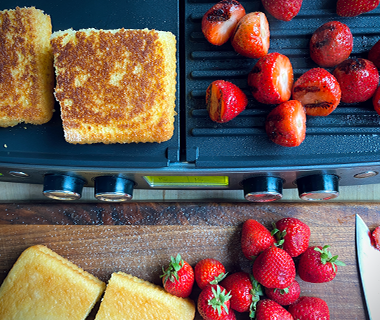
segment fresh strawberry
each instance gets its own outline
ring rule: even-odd
[[[291,91],[293,84],[293,69],[289,58],[284,55],[274,52],[276,53],[270,53],[265,56],[260,58],[248,75],[248,85],[254,98],[260,102],[266,104],[279,104],[289,100],[291,96]]]
[[[372,231],[371,236],[373,244],[374,245],[376,249],[380,250],[380,226],[377,227]]]
[[[238,22],[246,13],[244,8],[238,1],[234,0],[222,0],[209,9],[204,15],[202,19],[202,31],[205,37],[211,44],[220,46],[227,42],[231,36]]]
[[[211,83],[208,87],[206,91],[206,106],[210,117],[212,121],[220,123],[224,123],[230,121],[243,111],[246,107],[249,101],[243,91],[234,84],[230,82],[222,80],[216,80]]]
[[[257,305],[256,320],[289,320],[293,320],[293,318],[289,312],[284,308],[276,302],[269,299],[264,299],[259,301]]]
[[[293,318],[299,320],[320,319],[329,320],[330,316],[329,309],[327,303],[323,300],[317,297],[302,296],[297,302],[289,306],[288,309]]]
[[[226,275],[226,271],[224,266],[220,261],[211,258],[207,258],[200,261],[195,265],[194,270],[195,276],[195,280],[200,289],[203,289],[210,284],[218,284]]]
[[[250,317],[254,318],[255,315],[256,305],[260,298],[260,295],[263,295],[262,289],[260,284],[251,276],[248,273],[240,271],[229,275],[220,283],[231,294],[230,305],[231,309],[235,310],[239,312],[250,312]]]
[[[305,108],[307,116],[326,116],[333,112],[341,101],[341,90],[338,81],[333,75],[323,68],[314,68],[305,72],[295,83],[292,90],[292,98],[300,101]]]
[[[259,283],[265,287],[269,288],[273,288],[284,289],[290,286],[295,279],[296,271],[294,262],[292,258],[287,252],[280,248],[272,246],[261,253],[255,260],[253,264],[252,271],[253,276]]]
[[[204,320],[224,320],[230,311],[230,302],[231,294],[227,293],[225,289],[219,285],[209,285],[201,291],[199,295],[197,305],[198,311]]]
[[[244,222],[242,227],[241,242],[242,251],[244,255],[247,259],[252,259],[258,255],[259,253],[273,245],[275,243],[275,239],[268,229],[263,225],[257,221],[253,219],[249,219]]]
[[[298,266],[298,273],[300,277],[303,281],[314,283],[321,283],[328,282],[334,279],[336,275],[338,270],[337,266],[345,266],[345,264],[337,259],[339,256],[332,256],[331,252],[327,249],[331,246],[326,245],[322,248],[321,246],[314,246],[310,247],[301,255]]]
[[[300,286],[299,284],[295,279],[294,282],[288,287],[284,289],[270,288],[265,288],[265,293],[269,299],[273,300],[274,301],[283,306],[285,306],[289,305],[293,303],[299,298],[300,294]]]
[[[347,59],[351,54],[353,47],[353,36],[348,26],[338,21],[330,21],[319,27],[313,34],[310,41],[310,55],[313,61],[322,67],[333,67]]]
[[[242,18],[240,20],[236,26],[231,39],[231,43],[235,51],[240,54],[247,57],[255,59],[261,58],[267,54],[269,49],[270,43],[270,34],[268,21],[264,13],[260,12],[252,12],[247,14]]]
[[[268,136],[274,143],[287,147],[292,147],[299,146],[304,141],[306,134],[306,116],[305,109],[299,101],[295,100],[289,100],[275,107],[267,116],[265,124],[265,129]]]
[[[311,233],[309,226],[300,220],[296,218],[290,217],[280,219],[280,220],[276,222],[275,227],[278,231],[275,235],[277,239],[277,243],[292,257],[297,257],[307,249],[309,245],[309,241]]]
[[[236,316],[235,312],[231,309],[230,308],[228,315],[224,318],[222,319],[225,320],[236,320]]]
[[[371,98],[374,94],[379,83],[379,73],[375,65],[367,59],[358,58],[356,59],[348,59],[339,64],[335,69],[333,73],[339,83],[342,93],[341,100],[345,103],[352,103],[363,102]]]
[[[380,1],[378,0],[338,0],[336,10],[338,15],[344,17],[354,17],[359,15],[373,10],[378,6]]]
[[[372,101],[374,108],[374,109],[380,116],[380,85],[376,90],[373,96]]]
[[[185,261],[181,257],[179,253],[175,258],[171,256],[171,261],[169,265],[165,270],[163,267],[163,275],[161,275],[163,282],[164,289],[168,292],[176,296],[184,298],[190,296],[194,282],[194,272],[192,267]]]
[[[262,0],[262,3],[265,9],[274,17],[279,20],[285,21],[289,21],[293,19],[299,12],[301,8],[303,0]]]
[[[379,70],[380,68],[380,41],[379,39],[370,50],[368,54],[368,60],[372,61]]]

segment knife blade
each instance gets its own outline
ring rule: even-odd
[[[371,241],[370,230],[360,216],[356,213],[356,242],[357,254],[359,269],[364,295],[366,302],[369,318],[371,320],[380,319],[380,251],[373,246]]]

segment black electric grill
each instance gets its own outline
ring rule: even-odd
[[[328,117],[307,117],[307,137],[300,147],[290,148],[278,146],[270,141],[264,131],[264,119],[273,106],[263,105],[253,99],[247,85],[247,76],[256,61],[238,55],[229,43],[219,47],[213,46],[206,41],[201,31],[201,21],[203,14],[217,1],[160,1],[158,9],[156,1],[76,1],[54,2],[41,0],[16,2],[3,0],[0,10],[26,6],[35,6],[51,16],[54,31],[71,28],[75,30],[92,27],[100,29],[135,28],[147,28],[174,32],[177,38],[177,113],[173,138],[162,144],[72,145],[64,141],[58,103],[53,119],[45,125],[35,126],[22,124],[12,128],[0,128],[0,180],[6,181],[44,184],[45,176],[60,175],[80,178],[85,186],[96,186],[96,177],[103,176],[119,177],[133,182],[135,188],[164,188],[187,189],[193,188],[242,189],[246,180],[258,177],[273,177],[281,180],[280,187],[293,188],[300,177],[319,175],[331,175],[339,178],[340,185],[379,183],[380,179],[377,173],[380,169],[380,118],[373,109],[370,101],[355,106],[342,104]],[[338,20],[348,25],[354,36],[354,48],[351,56],[366,58],[368,51],[380,38],[380,7],[369,13],[353,18],[338,17],[335,12],[335,1],[318,1],[304,0],[300,13],[290,22],[278,21],[268,14],[271,36],[270,52],[279,52],[288,56],[292,62],[295,79],[309,69],[318,66],[310,59],[308,46],[311,35],[321,24],[332,20]],[[246,92],[249,102],[247,109],[236,118],[226,124],[218,124],[211,121],[205,107],[205,93],[209,84],[216,79],[224,79],[236,84]],[[260,0],[252,1],[241,1],[247,12],[264,11]],[[222,184],[206,177],[224,177]],[[162,178],[152,182],[152,177]]]

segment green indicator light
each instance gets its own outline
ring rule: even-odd
[[[181,187],[226,187],[229,185],[229,181],[228,176],[144,176],[144,179],[148,182],[151,187],[168,187],[172,186]]]

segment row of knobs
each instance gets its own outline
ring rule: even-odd
[[[327,200],[335,198],[339,195],[339,180],[338,176],[331,174],[315,174],[299,178],[296,182],[299,193],[299,197],[304,200],[316,201],[319,200]],[[242,182],[244,190],[245,199],[254,202],[268,202],[278,200],[282,198],[283,184],[283,179],[278,177],[270,176],[258,176],[247,179]],[[115,176],[102,176],[94,178],[94,195],[96,199],[103,201],[111,201],[115,202],[128,201],[132,199],[133,195],[134,182],[123,177]],[[63,200],[76,200],[80,198],[85,181],[77,177],[67,175],[55,174],[47,174],[44,180],[44,195],[52,199]]]

